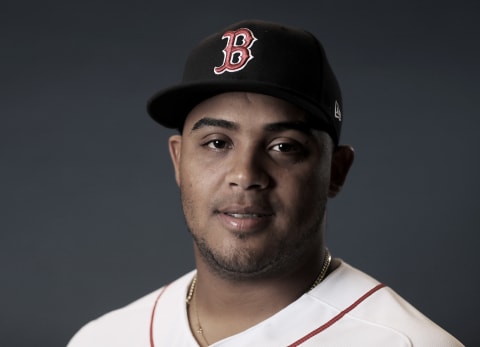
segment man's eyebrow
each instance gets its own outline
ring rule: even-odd
[[[292,122],[281,122],[268,124],[263,128],[267,131],[272,132],[279,132],[289,130],[294,130],[298,131],[307,135],[311,135],[313,134],[312,130],[312,126],[308,123],[303,121],[294,121]]]
[[[204,117],[206,118],[202,118],[195,123],[190,131],[194,131],[199,129],[203,127],[220,127],[229,130],[234,130],[238,129],[238,125],[233,122],[221,119],[212,118]]]

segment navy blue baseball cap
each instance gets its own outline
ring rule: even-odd
[[[310,121],[313,127],[326,131],[337,145],[339,140],[342,120],[342,100],[340,88],[321,44],[312,34],[306,31],[264,21],[250,20],[234,24],[210,36],[202,41],[192,50],[187,59],[181,83],[155,94],[148,102],[148,112],[154,120],[166,127],[182,130],[186,116],[200,102],[221,93],[236,91],[253,92],[273,96],[287,101],[306,110],[311,117]]]

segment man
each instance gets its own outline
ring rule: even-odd
[[[161,124],[181,131],[169,139],[169,147],[188,228],[193,238],[196,269],[172,283],[121,309],[110,313],[88,324],[70,342],[69,347],[90,346],[455,346],[461,346],[460,342],[429,320],[390,289],[331,255],[325,245],[326,199],[335,197],[342,187],[354,157],[353,148],[338,144],[343,119],[340,89],[319,42],[308,32],[259,21],[246,21],[233,25],[201,42],[191,53],[187,61],[182,84],[163,91],[152,98],[148,107],[150,115]]]

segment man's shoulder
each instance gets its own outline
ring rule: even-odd
[[[91,321],[82,327],[73,337],[69,342],[68,347],[100,346],[128,346],[147,343],[149,337],[147,332],[151,321],[152,314],[155,309],[157,299],[162,295],[162,304],[170,304],[175,301],[175,297],[179,296],[184,289],[188,284],[192,276],[192,271],[170,283],[122,307],[109,312]],[[168,291],[164,290],[168,287]]]
[[[396,339],[405,341],[408,346],[426,345],[445,346],[463,346],[455,338],[432,321],[392,289],[361,271],[343,262],[339,268],[331,274],[319,288],[311,294],[313,298],[321,302],[336,312],[339,318],[337,328],[357,326],[361,331],[372,331],[370,335],[387,336],[390,340],[395,335]]]

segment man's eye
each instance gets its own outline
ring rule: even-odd
[[[272,145],[272,150],[285,153],[299,151],[299,148],[293,144],[287,143],[280,143],[273,146]]]
[[[228,145],[226,141],[220,140],[212,140],[207,143],[206,144],[207,147],[214,149],[223,149],[227,148]]]

